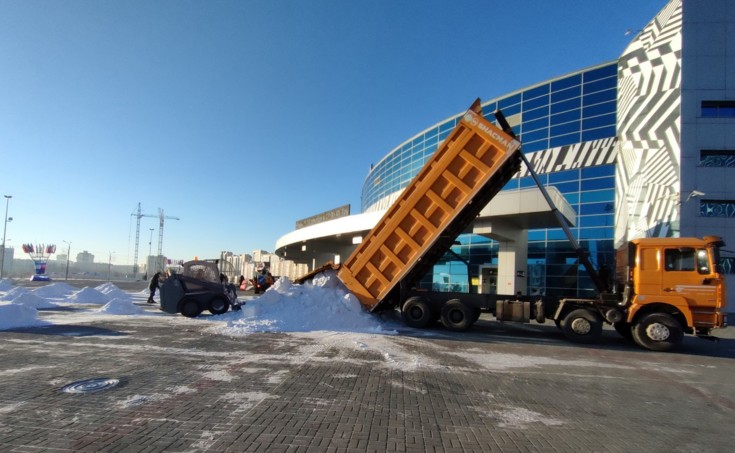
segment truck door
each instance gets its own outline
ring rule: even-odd
[[[716,307],[718,303],[717,297],[719,286],[723,284],[710,262],[708,251],[704,248],[684,247],[664,249],[664,267],[662,279],[662,290],[666,293],[685,297],[690,308],[693,312],[697,311],[697,307]]]

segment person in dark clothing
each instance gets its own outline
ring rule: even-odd
[[[149,286],[150,294],[147,303],[151,304],[154,303],[153,297],[154,297],[156,290],[159,286],[159,284],[160,272],[156,272],[151,279]]]

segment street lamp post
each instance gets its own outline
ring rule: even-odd
[[[109,252],[108,265],[108,281],[111,281],[111,263],[112,253],[114,252]]]
[[[68,242],[63,240],[64,243],[67,243],[68,247],[67,254],[66,267],[66,271],[65,280],[68,280],[69,270],[70,252],[71,242]]]
[[[152,237],[154,229],[150,227],[149,251],[149,257],[147,261],[146,267],[147,273],[151,274],[150,273],[150,269],[147,268],[151,265],[150,264],[152,259]]]
[[[10,195],[4,195],[6,202],[6,208],[5,215],[3,236],[2,245],[2,257],[0,260],[0,281],[3,277],[4,268],[6,245],[6,235],[8,219],[8,210],[9,200],[13,197]]]

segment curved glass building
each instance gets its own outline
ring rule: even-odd
[[[494,110],[501,109],[523,144],[523,150],[546,186],[555,188],[574,211],[571,220],[573,233],[597,268],[613,268],[615,248],[630,239],[648,236],[722,236],[732,247],[735,243],[735,51],[735,34],[727,32],[735,26],[735,11],[726,0],[671,0],[633,40],[617,59],[556,78],[483,102],[483,113],[492,120]],[[371,168],[361,188],[361,214],[317,224],[285,235],[277,242],[277,252],[286,258],[317,265],[329,259],[345,257],[416,175],[464,112],[459,112],[403,141]],[[586,296],[593,291],[592,281],[583,271],[561,228],[527,228],[527,252],[524,265],[516,264],[516,275],[524,279],[522,289],[530,294]],[[421,283],[426,289],[504,293],[493,285],[501,244],[485,235],[467,233],[457,238],[456,245]],[[524,167],[500,192],[522,191],[535,185]],[[722,266],[732,275],[734,257],[724,256]],[[735,295],[735,287],[729,274],[729,296]]]

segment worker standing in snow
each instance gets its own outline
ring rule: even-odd
[[[156,272],[151,279],[149,285],[150,294],[147,303],[151,304],[154,303],[153,297],[154,297],[156,290],[159,286],[160,272]]]

